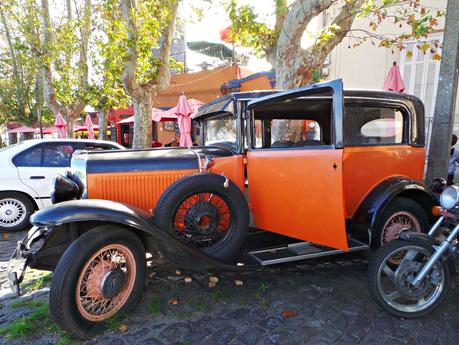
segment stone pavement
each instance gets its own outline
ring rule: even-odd
[[[451,291],[445,303],[435,312],[425,318],[413,320],[401,320],[390,316],[379,308],[370,297],[365,281],[366,267],[365,258],[356,254],[349,254],[337,257],[278,266],[239,274],[224,272],[218,273],[219,281],[216,287],[208,288],[208,277],[206,273],[192,274],[192,283],[185,283],[181,276],[177,276],[174,267],[164,264],[150,269],[150,277],[141,302],[134,312],[121,321],[112,324],[105,332],[94,338],[77,344],[108,344],[112,345],[133,344],[242,344],[252,345],[271,344],[369,344],[373,345],[396,344],[459,344],[459,298],[457,289]],[[27,313],[23,310],[11,308],[11,303],[18,299],[5,299],[1,302],[0,317],[0,328]],[[10,341],[0,338],[1,342],[15,344],[51,344],[59,341],[61,335],[54,333],[40,333],[26,340],[14,340]],[[46,299],[48,291],[44,289],[24,298]],[[122,324],[128,327],[122,334],[118,327]],[[242,287],[234,284],[236,279],[243,281]],[[178,304],[167,303],[174,298],[178,300]]]

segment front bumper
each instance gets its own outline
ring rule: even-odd
[[[30,263],[33,255],[39,248],[32,247],[36,242],[44,238],[48,230],[47,228],[35,227],[34,225],[28,232],[17,244],[15,249],[11,256],[7,266],[7,271],[11,290],[19,296],[20,294],[20,285],[24,278],[25,272],[27,267]]]

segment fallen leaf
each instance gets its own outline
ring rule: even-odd
[[[209,288],[214,288],[216,285],[217,284],[213,282],[209,282],[208,285]]]
[[[127,331],[128,330],[128,326],[125,324],[120,324],[118,327],[119,332],[123,333]]]
[[[176,305],[179,303],[178,298],[175,297],[171,298],[168,302],[169,304]]]
[[[185,283],[191,283],[193,279],[192,278],[191,276],[186,276],[184,279]]]
[[[175,273],[175,274],[180,276],[181,274],[182,276],[182,272],[180,270],[176,270]]]
[[[236,286],[241,286],[245,283],[243,281],[239,280],[236,279],[234,282]]]
[[[2,235],[2,239],[5,240],[9,240],[9,234],[7,233],[3,233]]]
[[[210,276],[209,278],[209,282],[216,283],[214,284],[218,283],[219,280],[220,279],[214,276]]]
[[[289,318],[294,317],[298,314],[294,311],[288,310],[284,310],[282,313],[282,316],[285,318]]]
[[[151,272],[148,277],[150,278],[148,279],[155,279],[156,277],[156,272]]]

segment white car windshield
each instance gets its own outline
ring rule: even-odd
[[[205,131],[204,142],[205,145],[219,144],[228,144],[235,145],[237,141],[237,137],[236,118],[232,114],[224,116],[210,119],[204,122]]]

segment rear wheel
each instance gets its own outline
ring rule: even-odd
[[[158,225],[184,242],[220,260],[228,260],[234,256],[245,240],[249,224],[249,214],[247,202],[244,196],[235,184],[220,175],[205,173],[182,178],[169,187],[164,193],[158,202],[155,212],[155,218]]]
[[[50,291],[50,309],[52,317],[59,327],[68,333],[73,337],[81,339],[91,336],[105,320],[120,312],[127,312],[134,308],[141,294],[145,278],[145,250],[139,238],[133,232],[114,226],[101,226],[86,233],[73,242],[64,253],[57,266],[53,276]]]
[[[424,232],[429,228],[429,223],[427,215],[424,209],[416,202],[408,198],[398,197],[388,205],[381,215],[377,228],[374,234],[372,244],[374,248],[378,248],[391,241],[397,238],[398,234],[403,231],[416,232]]]
[[[30,199],[26,195],[16,192],[2,192],[0,195],[0,232],[12,232],[24,230],[29,224],[29,219],[34,210],[34,206]]]

